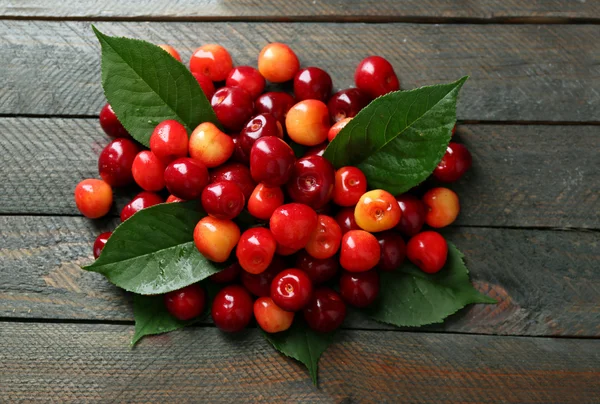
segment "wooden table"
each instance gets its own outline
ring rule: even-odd
[[[189,0],[128,2],[120,0],[0,0],[0,400],[179,402],[183,401],[422,402],[600,402],[600,1],[435,0],[379,1]],[[129,36],[174,45],[186,60],[200,44],[215,42],[229,48],[237,64],[255,64],[258,51],[269,41],[286,41],[298,52],[304,64],[315,64],[331,72],[336,89],[352,86],[352,72],[361,57],[380,53],[393,63],[405,89],[470,76],[459,101],[459,137],[473,152],[474,167],[464,180],[453,186],[463,200],[460,220],[444,233],[464,251],[477,288],[500,301],[498,305],[476,305],[452,317],[445,324],[417,329],[399,330],[354,318],[321,360],[320,388],[313,387],[306,371],[268,346],[255,328],[241,336],[225,337],[209,324],[145,340],[133,351],[127,346],[133,331],[130,299],[97,274],[80,271],[79,266],[92,261],[91,244],[98,233],[116,226],[116,214],[131,195],[118,197],[113,218],[93,222],[80,217],[71,195],[78,180],[96,176],[97,155],[109,139],[101,132],[96,115],[105,101],[100,84],[100,48],[89,26],[93,23],[108,34]]]

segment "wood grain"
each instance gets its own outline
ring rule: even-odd
[[[132,37],[175,46],[186,61],[195,47],[207,43],[219,43],[230,49],[236,64],[255,64],[260,49],[269,41],[285,41],[297,50],[303,65],[318,65],[331,73],[336,89],[352,86],[354,68],[362,58],[370,54],[381,54],[392,62],[405,89],[442,82],[453,81],[465,75],[472,76],[463,89],[458,109],[459,118],[465,120],[556,121],[600,121],[600,47],[596,46],[596,38],[600,37],[600,25],[457,25],[286,23],[172,23],[104,22],[96,25],[107,34]],[[0,24],[0,52],[3,56],[0,66],[0,114],[77,115],[96,115],[104,102],[100,81],[100,51],[88,22],[66,22],[2,20]]]
[[[498,305],[476,305],[451,318],[445,325],[434,326],[431,330],[489,334],[526,335],[600,336],[600,273],[596,270],[600,264],[600,232],[550,231],[465,228],[443,231],[464,253],[476,288],[500,301]],[[0,317],[11,318],[120,321],[133,320],[128,297],[100,275],[83,271],[78,267],[92,261],[91,246],[98,233],[113,228],[116,222],[93,222],[79,217],[0,217],[3,241],[0,245]],[[351,328],[385,329],[380,325],[356,315],[346,325]]]
[[[439,0],[429,0],[383,1],[372,0],[301,1],[292,2],[281,0],[226,0],[175,0],[167,3],[159,0],[143,0],[133,3],[114,0],[107,0],[100,3],[92,0],[67,0],[50,3],[46,0],[21,0],[0,5],[0,17],[43,18],[94,18],[111,19],[118,18],[143,19],[192,20],[196,21],[222,19],[271,20],[285,20],[372,21],[425,18],[446,19],[479,19],[496,21],[505,18],[520,21],[525,18],[543,21],[550,19],[561,21],[572,18],[595,19],[600,16],[600,5],[595,1],[538,0],[525,2],[518,0],[503,1],[499,0],[456,0],[451,2]]]
[[[600,126],[526,126],[464,125],[459,128],[457,139],[468,146],[474,156],[474,167],[466,177],[450,187],[456,190],[461,198],[462,212],[457,223],[461,225],[600,228],[600,159],[596,158],[600,146]],[[51,214],[78,215],[72,195],[75,186],[82,178],[97,177],[97,158],[109,138],[103,133],[95,119],[42,119],[0,118],[0,151],[4,157],[4,163],[0,167],[0,174],[4,180],[0,184],[0,213],[21,214]],[[117,214],[136,192],[133,188],[116,192],[116,208],[113,213]],[[550,177],[553,185],[549,186]]]
[[[51,401],[154,402],[193,402],[205,400],[211,402],[334,402],[338,403],[387,402],[463,402],[467,403],[534,402],[592,403],[600,401],[600,342],[591,340],[503,337],[392,332],[346,331],[339,334],[338,339],[324,354],[320,362],[320,388],[313,387],[306,371],[296,363],[274,351],[255,329],[233,336],[224,335],[214,328],[194,328],[144,340],[132,351],[128,345],[134,327],[119,325],[45,324],[0,323],[0,388],[8,401],[33,401],[41,398]]]

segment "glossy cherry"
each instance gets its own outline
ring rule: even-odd
[[[211,315],[216,326],[221,330],[227,332],[236,332],[241,330],[247,326],[251,320],[253,315],[253,301],[247,290],[238,285],[230,285],[222,289],[214,298],[211,310]]]
[[[406,245],[403,238],[397,233],[393,231],[387,231],[378,233],[375,235],[379,243],[381,251],[380,259],[377,268],[384,271],[393,271],[400,267],[406,256]]]
[[[190,320],[200,315],[204,310],[206,303],[206,294],[203,288],[198,284],[193,284],[181,289],[166,293],[164,296],[164,302],[166,307],[170,314],[179,320],[184,321]]]
[[[405,194],[395,197],[402,212],[401,218],[396,228],[399,231],[403,234],[410,237],[420,232],[425,222],[425,218],[427,210],[426,205],[421,200],[414,196],[409,194]]]
[[[228,135],[220,130],[217,126],[210,122],[204,122],[196,127],[190,136],[189,141],[189,156],[200,162],[210,169],[222,165],[233,155],[235,147],[233,139]]]
[[[209,277],[210,280],[216,283],[222,284],[235,282],[239,277],[242,271],[242,269],[238,262],[235,262],[219,272],[214,274]]]
[[[229,135],[233,142],[234,148],[232,156],[230,161],[234,162],[238,162],[247,165],[249,164],[249,157],[250,159],[249,153],[242,149],[240,138],[240,133],[234,133]]]
[[[355,307],[362,308],[366,307],[372,304],[379,294],[380,286],[379,275],[376,270],[372,270],[364,272],[356,273],[345,272],[340,278],[340,293],[345,302]]]
[[[254,110],[254,106],[252,98],[248,92],[242,88],[238,87],[223,87],[216,91],[211,100],[211,105],[217,117],[224,127],[230,130],[237,131],[241,130],[252,115]]]
[[[173,47],[169,45],[163,44],[157,45],[168,53],[174,58],[178,61],[180,62],[182,61],[180,56],[177,50]]]
[[[292,96],[283,92],[268,92],[258,97],[255,101],[255,113],[257,114],[268,113],[274,116],[282,125],[285,124],[285,120],[288,112],[292,106],[296,103]]]
[[[168,165],[164,172],[164,177],[166,186],[170,193],[185,200],[190,200],[198,198],[209,181],[209,175],[206,166],[196,160],[187,157],[183,157],[175,160]]]
[[[243,164],[233,162],[235,163],[227,163],[210,171],[211,178],[211,182],[224,181],[230,181],[235,183],[240,187],[247,201],[250,197],[256,185],[251,175],[249,168]]]
[[[200,86],[205,95],[208,100],[210,101],[216,90],[215,86],[212,80],[207,76],[203,74],[197,73],[192,73],[192,74]]]
[[[297,250],[305,247],[318,224],[318,220],[316,212],[307,205],[296,203],[291,203],[280,206],[276,209],[270,219],[270,228],[278,244],[293,250]]]
[[[270,43],[262,49],[258,57],[258,69],[262,76],[269,81],[275,83],[280,83],[293,79],[299,68],[299,61],[296,55],[290,47],[281,43]]]
[[[295,266],[299,269],[303,270],[309,277],[314,285],[322,284],[332,279],[337,273],[339,269],[339,264],[337,259],[333,257],[322,259],[315,258],[305,251],[299,251],[296,257]]]
[[[114,187],[119,187],[131,184],[133,181],[132,168],[133,162],[137,154],[140,150],[136,143],[131,140],[125,138],[121,138],[113,141],[104,148],[99,157],[98,164],[99,175],[105,182]]]
[[[367,186],[367,181],[366,177],[362,171],[356,167],[346,166],[347,167],[342,167],[335,172],[335,184],[333,194],[333,202],[340,206],[353,206],[358,203],[362,195],[366,192]]]
[[[205,216],[196,224],[193,235],[195,245],[201,254],[208,259],[215,262],[226,262],[232,252],[240,238],[240,232],[239,228],[233,221],[218,219],[211,216]]]
[[[112,137],[130,137],[129,133],[126,130],[118,119],[111,106],[107,102],[104,106],[100,112],[99,118],[100,124],[102,128],[106,134]]]
[[[323,157],[315,156],[299,158],[294,165],[292,174],[287,184],[287,190],[289,195],[293,201],[311,206],[314,209],[320,209],[328,203],[332,196],[335,180],[335,172],[332,164]]]
[[[225,84],[228,87],[241,87],[249,93],[252,99],[255,99],[263,93],[266,84],[265,80],[258,70],[250,66],[239,66],[232,69],[227,78]]]
[[[222,46],[214,44],[207,44],[196,49],[193,54],[190,61],[190,72],[195,73],[202,74],[209,77],[214,82],[222,81],[226,79],[232,69],[233,65],[231,57],[228,51]]]
[[[150,151],[145,150],[138,153],[134,159],[132,166],[132,174],[135,181],[140,187],[146,191],[161,191],[165,186],[164,175],[165,165],[155,154]]]
[[[266,113],[264,114],[259,114],[250,119],[242,131],[240,132],[238,142],[243,154],[249,156],[251,152],[252,147],[257,139],[267,136],[273,136],[283,138],[283,131],[281,123],[272,115]]]
[[[254,274],[258,274],[266,270],[271,263],[275,253],[276,247],[276,241],[269,229],[261,227],[255,227],[245,231],[241,236],[236,249],[236,256],[241,267],[247,272]]]
[[[287,182],[292,174],[294,165],[296,159],[293,151],[287,143],[278,137],[271,136],[267,136],[256,140],[251,150],[250,157],[250,169],[252,177],[256,182],[261,182],[268,186],[273,187],[281,186]]]
[[[314,67],[310,67],[299,70],[294,79],[294,92],[296,100],[300,101],[310,99],[319,100],[323,102],[327,102],[331,94],[332,88],[332,80],[329,74],[320,68]]]
[[[327,139],[329,142],[333,141],[333,140],[337,135],[352,119],[352,117],[349,117],[342,119],[334,123],[329,130],[327,135]]]
[[[294,313],[286,311],[277,306],[271,297],[261,297],[254,302],[254,315],[259,326],[267,333],[275,333],[287,330],[292,324],[294,317]]]
[[[101,233],[96,239],[94,242],[93,247],[93,254],[95,259],[97,259],[100,255],[105,245],[112,233],[112,232],[108,231],[108,232]]]
[[[316,331],[325,333],[333,331],[341,326],[346,316],[346,305],[339,294],[330,288],[323,287],[315,290],[312,298],[308,305],[304,308],[303,313],[305,319],[309,327]]]
[[[166,203],[172,203],[183,202],[185,201],[181,198],[177,197],[173,195],[169,195],[166,200]]]
[[[150,149],[165,165],[176,159],[182,157],[186,157],[188,152],[188,136],[187,131],[182,124],[175,120],[165,120],[156,126],[150,138]]]
[[[144,191],[138,194],[126,205],[122,208],[120,215],[121,222],[123,222],[137,212],[148,207],[156,205],[164,202],[163,198],[157,194],[153,192]]]
[[[354,207],[350,207],[346,208],[343,208],[336,214],[335,219],[339,225],[342,231],[342,234],[344,234],[351,230],[360,230],[360,227],[356,223],[354,212]]]
[[[320,144],[310,148],[304,153],[304,157],[314,156],[318,156],[323,157],[325,151],[328,145],[327,141]]]
[[[394,228],[400,221],[402,212],[394,196],[388,192],[380,189],[376,189],[368,192],[362,195],[355,207],[355,215],[356,223],[364,230],[371,232],[375,232],[382,231]]]
[[[318,100],[308,99],[297,103],[287,113],[285,124],[287,133],[292,140],[297,143],[306,146],[314,146],[322,143],[327,140],[327,136],[330,126],[329,112],[326,104]]]
[[[284,203],[284,194],[280,187],[269,187],[261,183],[256,186],[249,199],[247,206],[249,213],[256,218],[262,220],[269,220],[274,211]]]
[[[327,104],[330,116],[331,122],[335,123],[343,119],[353,117],[371,101],[370,97],[365,93],[359,89],[355,88],[349,88],[351,89],[342,90],[334,94],[329,100]]]
[[[338,251],[340,247],[342,236],[342,232],[340,227],[332,217],[325,215],[318,215],[318,225],[311,235],[309,241],[305,247],[305,250],[312,256],[319,259],[326,259],[335,255]]]
[[[207,214],[219,219],[232,219],[238,216],[245,206],[245,198],[242,190],[236,183],[229,181],[217,181],[206,186],[201,193],[201,202],[203,207]]]
[[[343,268],[351,272],[361,272],[366,271],[376,266],[380,258],[380,246],[375,236],[363,230],[351,230],[344,234],[341,244],[340,253],[340,263]]]
[[[87,179],[78,183],[75,189],[74,196],[75,202],[78,209],[82,214],[88,218],[93,219],[105,216],[109,211],[112,205],[113,197],[112,189],[105,181],[96,179]]]
[[[450,142],[447,148],[447,150],[441,161],[433,172],[433,176],[438,180],[444,182],[454,182],[459,180],[472,166],[472,157],[466,146],[454,142]]]
[[[284,310],[294,312],[300,310],[309,303],[312,296],[313,289],[311,280],[306,273],[298,269],[291,268],[283,271],[276,275],[271,284],[271,292],[270,296],[276,304]]]
[[[422,199],[427,208],[427,212],[425,218],[425,222],[430,226],[434,228],[441,228],[452,224],[456,219],[460,211],[460,206],[459,199],[456,193],[448,188],[439,187],[437,188],[433,188],[426,192]]]
[[[276,255],[272,259],[271,263],[266,270],[258,274],[252,274],[243,270],[240,275],[241,281],[245,288],[251,293],[256,296],[270,296],[270,290],[272,281],[275,277],[278,274],[286,268],[286,263],[282,258]]]
[[[435,273],[442,269],[446,262],[447,258],[448,249],[446,240],[438,233],[434,231],[425,231],[413,236],[409,241],[407,245],[407,258],[424,272],[429,273]]]
[[[356,68],[354,78],[356,86],[367,93],[373,99],[393,91],[399,90],[399,81],[395,73],[391,64],[385,59],[379,56],[371,56],[362,60]]]

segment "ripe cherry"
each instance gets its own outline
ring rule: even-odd
[[[340,279],[340,293],[345,302],[355,307],[362,308],[366,307],[372,304],[378,296],[380,288],[379,275],[376,270],[372,270],[364,272],[356,273],[345,272]]]
[[[104,181],[96,179],[87,179],[80,182],[75,188],[74,197],[76,205],[81,213],[88,218],[95,219],[106,215],[109,211],[111,207],[113,199],[113,195],[111,187]]]
[[[344,234],[341,245],[340,254],[340,263],[343,268],[351,272],[361,272],[366,271],[376,266],[380,258],[380,246],[375,236],[363,230],[351,230]]]
[[[211,310],[211,315],[216,326],[221,330],[227,332],[236,332],[241,330],[247,326],[251,320],[253,315],[253,302],[249,293],[242,287],[238,285],[229,285],[224,288],[215,296]]]
[[[233,139],[222,131],[216,126],[209,122],[205,122],[196,127],[192,133],[189,140],[189,153],[192,158],[200,162],[209,168],[217,167],[223,164],[232,156],[235,147]]]
[[[217,181],[206,186],[201,193],[201,203],[206,213],[215,218],[224,220],[227,219],[231,220],[239,215],[243,209],[245,204],[245,198],[241,189],[236,183],[229,181]]]
[[[257,185],[248,201],[247,207],[250,214],[256,218],[262,220],[269,220],[274,211],[284,203],[284,194],[280,187],[268,187],[264,184],[262,184]]]
[[[283,271],[276,275],[271,284],[271,297],[275,303],[284,310],[294,312],[300,310],[310,302],[313,290],[312,284],[309,277],[301,270],[292,268]]]
[[[248,200],[256,186],[256,184],[252,178],[249,168],[243,164],[237,163],[229,163],[211,170],[211,182],[224,181],[230,181],[236,183],[240,188],[244,194],[245,199]]]
[[[238,279],[242,271],[242,269],[238,262],[234,262],[234,263],[230,265],[224,269],[210,276],[209,279],[214,282],[219,284],[232,283]]]
[[[391,64],[385,59],[379,56],[371,56],[362,60],[356,69],[354,78],[356,86],[367,93],[372,98],[376,98],[390,92],[399,90],[399,81],[395,73]]]
[[[209,176],[207,168],[200,162],[192,158],[184,157],[175,160],[168,165],[164,172],[164,177],[166,186],[170,193],[185,200],[190,200],[198,198],[209,181]]]
[[[269,297],[259,297],[254,304],[254,315],[259,325],[265,332],[272,333],[283,332],[291,327],[294,317],[294,313],[292,312],[285,311],[275,304],[273,300]]]
[[[297,255],[295,264],[297,268],[303,270],[309,277],[314,285],[322,284],[332,279],[337,274],[339,267],[338,261],[333,257],[322,259],[318,259],[313,257],[305,251],[300,251]]]
[[[171,203],[184,202],[184,200],[173,195],[169,195],[167,198],[166,203]]]
[[[249,163],[249,157],[250,159],[249,153],[242,149],[240,141],[240,133],[234,133],[229,135],[233,142],[234,146],[234,150],[230,161],[242,163],[248,165]]]
[[[132,168],[133,162],[138,152],[140,151],[136,143],[131,140],[125,138],[121,138],[113,141],[104,148],[99,157],[98,164],[99,175],[105,182],[114,187],[119,187],[127,185],[133,182]]]
[[[444,182],[454,182],[459,180],[472,166],[472,157],[469,151],[464,145],[450,141],[445,154],[433,173],[433,176],[438,180]]]
[[[262,297],[263,296],[270,296],[270,290],[272,281],[275,277],[278,274],[286,268],[286,263],[282,258],[276,255],[271,262],[271,263],[266,270],[258,274],[252,274],[243,270],[240,275],[241,281],[245,288],[251,293],[256,296]]]
[[[268,92],[258,97],[255,102],[255,113],[257,114],[268,113],[274,116],[282,125],[285,124],[286,117],[289,110],[295,103],[294,98],[289,94],[282,92]]]
[[[346,166],[337,170],[335,174],[335,184],[333,194],[333,199],[334,203],[340,206],[353,206],[358,203],[362,195],[366,192],[367,186],[367,181],[366,177],[362,171],[356,167]]]
[[[334,190],[335,176],[335,172],[332,164],[323,157],[317,156],[311,156],[298,159],[294,165],[292,174],[287,184],[287,191],[292,200],[296,202],[305,204],[315,209],[320,209],[328,203],[332,196]]]
[[[124,206],[120,214],[121,223],[123,222],[136,213],[141,210],[164,202],[163,198],[157,194],[152,192],[145,191],[136,195],[128,204]]]
[[[233,67],[232,59],[228,51],[222,46],[214,44],[208,44],[196,49],[193,54],[190,61],[190,72],[195,73],[202,74],[209,77],[214,82],[222,81],[226,79]]]
[[[253,180],[257,182],[261,182],[268,186],[273,187],[281,186],[287,182],[291,175],[293,170],[295,159],[294,153],[290,146],[280,138],[272,136],[267,136],[259,139],[255,142],[251,150],[250,157],[250,168]]]
[[[263,48],[260,53],[258,59],[258,69],[262,76],[269,81],[275,83],[280,83],[293,79],[299,68],[299,61],[296,55],[290,47],[281,43],[270,43]]]
[[[95,259],[97,259],[100,255],[105,245],[112,233],[112,232],[108,231],[108,232],[101,233],[96,239],[94,242],[93,247],[93,254]]]
[[[401,266],[406,256],[406,245],[402,237],[398,234],[392,231],[384,231],[386,232],[377,233],[376,237],[379,243],[381,251],[380,259],[377,268],[384,271],[393,271]]]
[[[314,156],[318,156],[323,157],[325,151],[328,145],[327,141],[320,144],[310,148],[305,152],[304,157]]]
[[[165,165],[178,158],[187,156],[188,150],[188,136],[187,131],[182,124],[175,120],[165,120],[156,126],[150,138],[150,149]]]
[[[402,213],[394,196],[383,190],[380,189],[367,192],[361,196],[355,208],[355,217],[357,225],[364,230],[371,232],[375,232],[382,231],[394,228],[400,220]]]
[[[288,135],[296,143],[307,146],[315,146],[327,140],[327,135],[330,128],[329,112],[327,106],[321,101],[309,99],[297,103],[287,113],[285,124]]]
[[[99,120],[102,128],[106,134],[112,137],[130,137],[129,133],[126,130],[118,119],[111,106],[107,103],[105,104],[100,113]]]
[[[262,94],[266,84],[264,77],[260,74],[258,70],[250,66],[239,66],[232,69],[227,78],[225,85],[228,87],[241,87],[249,93],[252,99],[255,99]]]
[[[425,222],[426,210],[426,205],[421,200],[410,194],[405,194],[395,197],[402,212],[401,218],[396,228],[399,231],[403,234],[410,237],[420,232]]]
[[[425,218],[425,222],[430,226],[434,228],[441,228],[449,225],[454,222],[460,211],[459,199],[456,193],[447,188],[440,187],[438,188],[433,188],[426,192],[422,199],[427,207],[427,212]]]
[[[208,259],[215,262],[225,262],[229,257],[231,252],[236,245],[240,237],[240,232],[239,228],[233,221],[217,219],[210,216],[206,216],[199,221],[194,230],[193,236],[195,244],[199,251],[203,255]]]
[[[318,220],[316,212],[307,205],[296,203],[291,203],[280,206],[276,209],[270,219],[270,228],[278,244],[293,250],[297,250],[305,247],[318,224]]]
[[[343,119],[353,117],[369,103],[370,99],[368,95],[359,89],[355,88],[349,88],[351,89],[342,90],[334,94],[330,99],[327,104],[330,116],[331,122],[335,123]]]
[[[333,141],[333,140],[342,129],[351,121],[352,117],[347,117],[349,118],[345,118],[338,121],[332,125],[328,132],[327,138],[329,142]]]
[[[346,208],[343,208],[336,214],[335,219],[339,225],[342,231],[342,234],[344,234],[351,230],[360,230],[360,227],[356,223],[354,212],[354,207],[350,207]]]
[[[145,150],[138,153],[135,158],[132,164],[132,174],[135,181],[140,187],[146,191],[161,191],[165,186],[164,175],[165,167],[164,163],[153,153]]]
[[[294,90],[295,98],[299,101],[310,99],[318,100],[323,102],[327,102],[331,94],[332,88],[332,80],[329,74],[320,68],[314,67],[310,67],[299,70],[294,79]]]
[[[177,50],[171,46],[169,45],[163,44],[157,45],[168,53],[174,58],[178,61],[180,62],[182,61],[180,56]]]
[[[207,76],[203,74],[196,73],[192,73],[192,74],[200,86],[207,99],[210,101],[216,90],[213,81]]]
[[[273,136],[283,138],[283,130],[281,125],[277,119],[271,114],[259,114],[251,118],[239,135],[239,146],[244,154],[248,156],[250,155],[252,147],[257,139],[267,136]]]
[[[223,87],[216,91],[211,100],[211,105],[217,117],[223,126],[230,130],[237,131],[241,130],[252,115],[254,110],[254,106],[252,98],[248,92],[242,88],[238,87]]]
[[[318,225],[311,235],[309,241],[305,247],[305,250],[312,256],[318,259],[326,259],[332,257],[338,252],[341,242],[342,236],[342,232],[340,227],[332,217],[324,215],[318,215]]]
[[[206,302],[206,295],[204,289],[198,284],[193,284],[178,290],[166,293],[164,296],[164,302],[166,307],[170,314],[179,320],[184,321],[190,320],[200,315],[204,310]]]
[[[236,249],[236,255],[240,265],[245,271],[254,274],[258,274],[266,270],[270,264],[274,256],[276,248],[276,241],[269,229],[259,227],[255,227],[245,231],[241,236]]]
[[[434,231],[426,231],[418,234],[411,238],[407,245],[407,258],[424,272],[429,273],[435,273],[442,269],[446,262],[447,258],[448,249],[446,240],[438,233]]]
[[[315,290],[312,298],[308,305],[304,308],[303,313],[305,319],[310,328],[316,331],[325,333],[333,331],[341,326],[346,316],[346,305],[338,293],[329,288],[324,287]]]

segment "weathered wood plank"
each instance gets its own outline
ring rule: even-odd
[[[600,228],[600,159],[596,158],[600,146],[600,126],[524,126],[464,125],[459,128],[458,140],[467,144],[474,156],[474,168],[463,180],[450,186],[461,196],[462,211],[457,224],[483,226],[518,226]],[[0,169],[0,174],[4,180],[0,184],[0,213],[23,214],[78,214],[72,195],[75,186],[82,178],[97,177],[97,157],[109,138],[103,134],[95,119],[42,119],[0,118],[0,151],[4,157]],[[116,205],[120,210],[136,190],[118,191]]]
[[[431,330],[491,334],[524,335],[600,336],[600,274],[597,270],[600,264],[600,232],[551,231],[463,228],[443,232],[464,252],[475,284],[481,291],[499,300],[499,305],[476,305],[451,318],[445,325],[436,326]],[[91,244],[98,233],[112,228],[114,222],[94,222],[76,217],[15,217],[0,217],[2,240],[0,247],[0,317],[42,319],[133,320],[128,297],[99,275],[81,270],[78,266],[91,262]],[[381,325],[367,321],[359,316],[348,322],[348,327],[383,329]]]
[[[308,1],[289,2],[282,0],[269,0],[265,1],[247,0],[222,1],[218,0],[175,0],[168,3],[158,0],[144,0],[133,3],[111,0],[100,2],[89,0],[68,0],[50,3],[45,0],[22,0],[0,4],[0,17],[69,18],[100,18],[104,19],[119,18],[184,20],[244,19],[253,20],[300,20],[307,19],[353,21],[392,20],[403,18],[459,18],[496,20],[504,18],[516,19],[531,18],[539,18],[566,19],[571,18],[594,19],[600,16],[600,5],[594,1],[582,1],[576,2],[564,0],[543,1],[497,0],[456,0],[451,2],[439,0],[378,1],[374,0],[340,0],[316,2]]]
[[[287,23],[172,23],[104,22],[97,25],[108,34],[134,37],[158,43],[170,43],[178,49],[186,61],[195,47],[208,42],[220,43],[230,50],[237,64],[255,64],[260,49],[269,41],[285,41],[297,50],[303,65],[318,65],[329,71],[337,88],[352,86],[354,66],[368,54],[379,54],[389,59],[395,67],[405,89],[434,83],[452,81],[467,74],[472,77],[463,90],[458,110],[459,118],[465,120],[600,121],[600,47],[596,46],[596,38],[600,37],[600,25],[454,25]],[[97,114],[104,102],[100,81],[99,47],[90,28],[90,22],[66,22],[2,20],[0,24],[0,52],[3,56],[0,66],[0,114],[83,115]]]
[[[132,351],[128,345],[134,327],[120,325],[48,324],[0,323],[0,390],[7,401],[33,401],[42,398],[53,401],[154,402],[194,402],[201,399],[213,402],[468,402],[486,403],[507,402],[540,402],[591,403],[600,401],[600,342],[595,340],[503,337],[393,332],[344,331],[320,360],[320,388],[313,387],[305,370],[292,360],[281,355],[271,348],[256,329],[227,337],[214,328],[194,328],[144,340]]]

